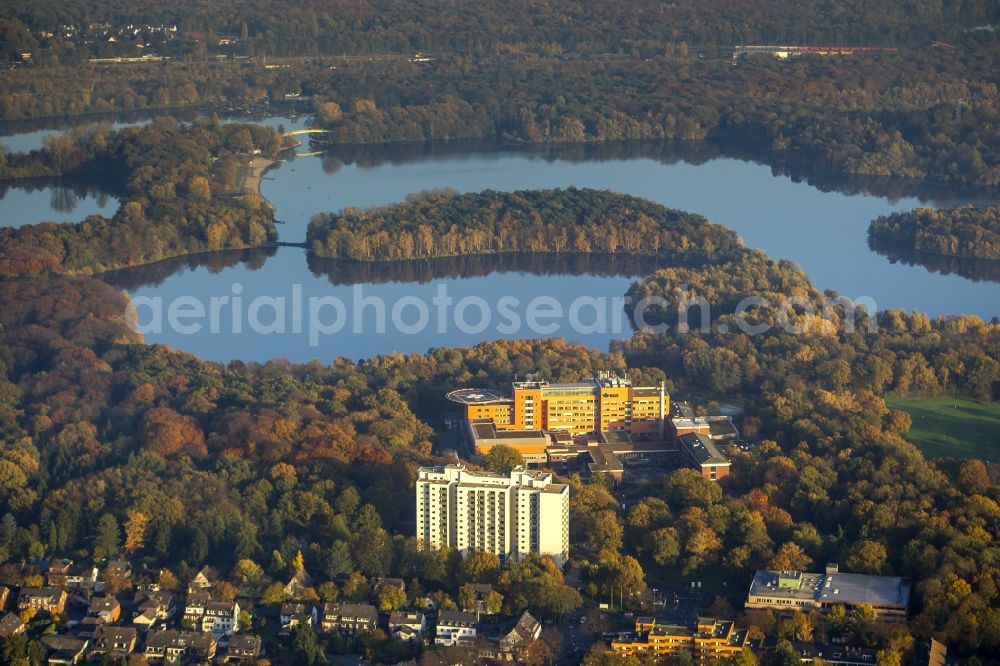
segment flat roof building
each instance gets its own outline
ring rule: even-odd
[[[880,619],[905,622],[910,596],[910,583],[905,578],[833,572],[821,574],[796,571],[760,571],[756,572],[748,594],[746,608],[810,612],[814,609],[827,613],[834,605],[842,605],[850,609],[862,604],[871,606]]]
[[[698,660],[726,660],[735,656],[748,646],[748,631],[744,629],[737,629],[734,622],[701,617],[694,625],[673,625],[660,622],[651,617],[641,617],[636,620],[635,631],[638,637],[633,639],[621,639],[612,641],[611,646],[615,653],[627,655],[649,655],[657,658],[672,657],[686,652]]]
[[[711,438],[704,434],[698,433],[689,433],[678,437],[679,448],[686,463],[691,467],[701,472],[703,476],[712,480],[718,480],[728,476],[731,464],[727,457],[721,453]]]
[[[485,472],[471,472],[460,464],[434,467],[420,467],[416,483],[416,506],[417,538],[423,543],[439,547],[448,546],[464,553],[485,551],[495,553],[503,559],[535,553],[552,556],[561,567],[568,555],[569,486],[553,483],[552,473],[516,468],[508,475]]]
[[[670,411],[670,402],[664,383],[657,387],[633,387],[629,380],[613,373],[600,372],[596,378],[581,382],[557,383],[533,379],[512,382],[512,397],[507,397],[496,391],[488,389],[459,389],[448,394],[446,398],[465,407],[465,418],[471,422],[492,421],[498,431],[566,431],[573,435],[619,430],[634,434],[663,438]]]
[[[546,451],[553,441],[551,436],[540,430],[513,431],[513,430],[498,431],[493,420],[489,419],[465,420],[466,433],[473,446],[474,452],[478,455],[487,455],[495,446],[502,445],[516,449],[527,463],[544,463],[547,459]]]

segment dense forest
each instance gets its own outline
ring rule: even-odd
[[[986,31],[958,49],[924,48],[906,53],[844,58],[800,57],[783,62],[766,56],[736,61],[667,54],[647,59],[527,57],[474,60],[462,56],[429,63],[409,63],[405,58],[371,62],[315,59],[266,69],[261,63],[180,63],[110,67],[59,67],[39,76],[29,67],[6,73],[0,83],[0,116],[7,119],[183,106],[277,102],[290,92],[312,97],[321,123],[333,131],[333,142],[347,144],[490,137],[525,143],[594,142],[636,139],[735,140],[751,142],[769,154],[771,163],[868,176],[893,176],[994,186],[1000,182],[996,48],[994,34]]]
[[[905,655],[915,636],[939,636],[959,655],[1000,647],[995,528],[999,510],[996,474],[979,462],[926,461],[905,439],[906,415],[886,409],[880,390],[997,387],[997,328],[974,318],[929,321],[919,315],[884,314],[880,336],[835,334],[739,336],[642,336],[610,355],[555,340],[502,342],[330,364],[211,364],[169,349],[141,344],[126,325],[122,293],[92,279],[40,278],[0,282],[0,407],[3,441],[0,540],[7,561],[54,555],[82,558],[124,554],[151,565],[165,566],[182,582],[206,561],[229,573],[239,592],[277,601],[298,560],[319,580],[307,596],[362,598],[364,576],[395,574],[407,578],[415,594],[429,594],[445,606],[462,603],[461,585],[469,581],[496,581],[505,610],[555,614],[579,604],[579,598],[543,560],[505,568],[417,548],[413,540],[392,534],[409,519],[414,466],[431,460],[433,432],[426,423],[440,417],[445,391],[458,385],[502,386],[518,373],[531,372],[565,382],[629,363],[636,382],[666,381],[680,395],[738,396],[747,403],[746,435],[769,440],[750,452],[738,454],[726,489],[685,471],[674,472],[662,488],[625,513],[604,485],[571,479],[572,540],[581,551],[595,554],[581,570],[584,595],[597,596],[620,586],[643,593],[642,570],[714,571],[739,583],[756,567],[806,568],[837,560],[852,570],[904,575],[916,580],[915,619],[907,628],[886,628],[868,618],[779,620],[766,613],[746,618],[764,634],[789,638],[846,630],[855,640]],[[678,278],[707,290],[715,284],[720,302],[734,297],[749,280],[784,294],[785,286],[816,295],[802,275],[749,252],[743,263],[719,264],[738,281],[732,288],[720,273],[658,274],[645,287],[667,289]],[[0,568],[5,583],[23,582],[24,571]]]
[[[410,196],[402,203],[365,210],[346,209],[340,213],[314,217],[308,228],[307,243],[317,257],[369,260],[390,260],[524,252],[537,253],[616,254],[660,256],[683,262],[707,261],[729,256],[743,246],[736,234],[699,216],[671,210],[650,201],[606,191],[570,188],[552,190],[458,194],[452,191],[432,191]]]
[[[906,314],[899,311],[866,312],[862,305],[816,289],[799,267],[787,261],[775,262],[759,251],[749,250],[736,260],[695,268],[678,267],[661,269],[630,288],[631,305],[653,296],[664,298],[669,307],[650,307],[644,314],[647,325],[665,325],[664,331],[637,332],[622,348],[633,364],[660,364],[675,383],[687,390],[712,394],[738,393],[758,396],[760,414],[771,419],[771,428],[783,430],[790,439],[803,436],[796,424],[801,411],[852,393],[879,397],[887,392],[934,394],[962,393],[987,404],[1000,396],[1000,323],[986,323],[974,315],[933,319],[919,313]],[[688,331],[679,326],[679,304],[686,304]],[[739,305],[748,297],[764,299],[747,307]],[[704,309],[698,305],[700,298],[709,305]],[[665,354],[673,361],[664,367]]]
[[[817,291],[798,268],[743,248],[734,234],[701,218],[614,193],[571,189],[507,194],[431,192],[386,208],[317,219],[309,233],[318,248],[345,257],[368,242],[368,259],[411,246],[408,257],[500,250],[493,239],[544,251],[581,251],[643,253],[690,260],[655,272],[629,292],[634,304],[644,296],[705,298],[716,316],[705,332],[681,332],[669,307],[645,313],[648,323],[671,324],[665,332],[638,332],[608,355],[555,340],[486,343],[476,347],[321,364],[214,364],[139,340],[127,325],[125,296],[105,283],[85,278],[23,277],[52,267],[83,272],[127,263],[115,244],[78,242],[88,223],[5,231],[3,251],[13,277],[0,281],[0,546],[11,563],[56,555],[85,559],[123,554],[185,580],[204,562],[230,572],[234,593],[283,600],[283,581],[302,564],[321,581],[306,598],[362,598],[366,576],[402,575],[445,607],[462,605],[464,583],[495,580],[503,609],[555,616],[582,603],[580,596],[545,559],[502,567],[420,547],[404,536],[415,466],[434,460],[434,423],[448,407],[443,394],[456,386],[504,386],[513,375],[531,373],[557,381],[577,381],[599,370],[629,366],[637,383],[667,382],[672,392],[704,402],[726,399],[745,405],[744,434],[764,444],[734,456],[734,469],[724,488],[681,470],[627,513],[602,483],[572,478],[572,543],[588,557],[581,565],[582,594],[591,600],[617,588],[644,594],[643,571],[715,572],[740,587],[755,567],[808,567],[839,560],[852,570],[899,574],[915,580],[914,620],[906,628],[887,628],[863,616],[836,620],[751,614],[744,619],[764,635],[799,638],[841,632],[894,656],[908,653],[914,637],[938,636],[963,655],[1000,648],[995,531],[1000,494],[995,472],[979,462],[928,461],[905,439],[910,417],[885,406],[884,393],[965,394],[986,403],[1000,396],[1000,326],[971,316],[940,319],[889,311],[869,322],[864,311]],[[159,223],[154,232],[186,239],[181,251],[206,247],[210,237],[170,220],[206,220],[211,204],[246,225],[246,199],[229,199],[240,152],[278,148],[276,132],[202,120],[185,127],[163,119],[146,128],[56,138],[44,151],[9,158],[3,166],[12,177],[105,171],[121,180],[124,222],[130,208]],[[751,324],[769,324],[761,334],[739,333],[738,304],[750,294],[767,299],[742,315]],[[268,250],[228,252],[205,262],[266,261]],[[13,565],[0,568],[4,584],[32,583],[32,573]],[[110,236],[127,240],[127,225]],[[357,244],[347,243],[345,219]]]
[[[867,397],[881,396],[889,391],[930,395],[961,392],[987,404],[1000,396],[1000,325],[967,316],[932,319],[920,313],[907,314],[893,310],[870,314],[833,294],[819,292],[795,264],[772,261],[758,251],[748,251],[738,260],[698,268],[668,268],[657,271],[629,291],[633,304],[652,296],[662,296],[671,307],[649,309],[644,316],[649,325],[666,324],[665,331],[638,332],[621,347],[632,364],[659,365],[679,388],[708,395],[734,393],[751,396],[770,431],[784,433],[781,439],[793,440],[823,433],[817,405],[845,408],[867,404]],[[711,314],[703,319],[701,309],[693,304],[688,312],[688,331],[678,326],[678,305],[703,298],[710,304]],[[738,322],[741,300],[753,296],[764,300],[742,311],[743,325]]]
[[[651,364],[665,371],[680,394],[740,396],[752,415],[744,424],[745,435],[772,438],[784,446],[734,459],[735,477],[729,491],[757,506],[769,531],[776,520],[784,524],[791,541],[776,548],[773,568],[794,568],[838,558],[854,570],[906,575],[914,578],[921,605],[911,627],[918,634],[936,625],[938,635],[968,646],[971,639],[981,654],[996,649],[995,638],[985,638],[996,624],[994,592],[998,573],[981,547],[995,541],[996,482],[979,462],[956,465],[927,462],[904,438],[911,424],[907,413],[887,409],[881,396],[887,391],[924,394],[967,393],[986,403],[1000,396],[1000,325],[972,317],[930,319],[920,313],[880,312],[871,323],[862,309],[854,310],[855,326],[848,325],[853,306],[830,304],[837,295],[817,292],[800,269],[787,262],[775,262],[756,251],[748,251],[738,260],[698,269],[671,268],[658,271],[630,291],[634,299],[657,294],[674,304],[684,297],[704,297],[713,309],[707,330],[700,329],[699,307],[691,308],[688,332],[679,329],[675,311],[650,312],[649,322],[670,324],[663,332],[638,333],[618,348],[631,365]],[[668,517],[662,523],[639,514],[634,536],[665,563],[684,563],[684,534],[696,535],[699,522],[687,523],[664,511],[658,500],[648,500],[652,510]],[[711,525],[722,515],[722,529],[739,514],[716,499],[695,510],[719,539],[710,539],[712,558],[730,566],[746,559],[756,549],[746,520],[736,521],[747,542],[740,546]],[[982,501],[966,494],[967,501],[940,485],[946,475],[966,493],[991,497],[977,527],[956,516],[943,521],[941,511],[961,514]],[[765,299],[745,312],[746,323],[770,327],[752,334],[741,332],[737,321],[738,303],[748,295]],[[853,546],[844,547],[843,539],[854,532],[860,536]]]
[[[869,245],[875,250],[894,249],[910,252],[943,255],[957,257],[970,257],[1000,261],[1000,206],[980,207],[968,206],[958,208],[946,209],[919,208],[912,211],[882,216],[872,221],[868,230]]]
[[[94,214],[78,224],[47,223],[0,229],[0,275],[24,275],[44,273],[86,274],[151,262],[182,254],[259,246],[276,239],[272,207],[256,193],[236,193],[239,170],[247,153],[256,150],[272,154],[282,143],[275,130],[254,125],[223,124],[209,118],[183,127],[167,117],[150,124],[107,134],[100,126],[50,139],[43,150],[0,157],[0,178],[12,179],[45,176],[91,176],[113,181],[120,188],[122,205],[110,220]]]
[[[968,29],[1000,22],[1000,10],[990,0],[965,0],[961,2],[858,0],[840,3],[833,9],[820,2],[730,0],[708,4],[692,0],[664,3],[635,0],[597,5],[580,0],[556,0],[547,4],[543,13],[529,1],[501,2],[493,0],[472,4],[435,0],[420,0],[405,3],[386,0],[289,1],[196,3],[192,2],[96,2],[92,0],[10,0],[0,14],[7,22],[5,39],[11,42],[11,51],[37,48],[43,40],[60,60],[75,61],[92,54],[103,54],[101,25],[177,26],[176,39],[164,43],[156,39],[153,45],[171,55],[198,52],[198,43],[214,48],[216,35],[238,36],[237,52],[298,55],[427,51],[481,56],[508,53],[550,53],[554,52],[660,54],[665,45],[706,45],[742,43],[875,43],[879,45],[924,44],[930,39],[957,39]],[[114,52],[132,56],[136,39],[122,41]],[[75,26],[74,39],[62,38],[60,27]],[[34,34],[42,31],[56,33],[40,41]]]
[[[114,133],[98,127],[51,139],[42,152],[0,156],[0,178],[96,177],[113,182],[123,203],[114,217],[0,230],[0,584],[40,585],[33,562],[58,555],[84,561],[127,556],[167,589],[180,589],[204,563],[223,571],[222,595],[281,602],[286,580],[305,568],[316,584],[296,593],[301,601],[367,599],[369,578],[390,575],[407,579],[406,598],[378,597],[382,611],[404,606],[470,607],[470,583],[493,583],[492,608],[553,618],[612,593],[641,600],[649,581],[701,575],[729,585],[710,610],[751,626],[754,635],[787,640],[843,640],[880,649],[878,666],[903,663],[919,638],[943,639],[952,659],[997,655],[1000,643],[1000,470],[976,460],[927,460],[907,439],[910,416],[885,406],[886,393],[969,396],[985,404],[1000,398],[1000,324],[965,315],[932,319],[920,313],[872,312],[816,288],[799,268],[745,248],[734,233],[701,218],[630,197],[590,190],[468,194],[428,192],[393,206],[321,216],[310,225],[310,268],[336,282],[366,276],[419,278],[470,267],[470,253],[502,266],[540,260],[541,253],[506,262],[505,252],[560,253],[553,262],[584,266],[612,254],[607,271],[633,271],[625,256],[648,255],[658,268],[629,290],[632,305],[654,296],[669,304],[642,313],[658,330],[640,330],[606,354],[557,339],[500,342],[330,363],[210,363],[163,346],[146,345],[130,327],[123,287],[157,281],[180,265],[262,265],[276,236],[272,210],[259,196],[238,192],[242,165],[255,150],[272,155],[282,143],[274,130],[202,119],[183,126],[168,118]],[[741,140],[766,153],[775,167],[1000,186],[997,38],[1000,4],[986,0],[850,0],[838,3],[750,0],[594,3],[554,0],[540,16],[537,3],[366,0],[184,3],[11,0],[0,9],[0,57],[34,56],[0,78],[0,119],[157,108],[273,102],[295,92],[311,98],[320,123],[343,145],[483,137],[524,144],[641,140]],[[423,548],[410,536],[415,467],[452,458],[434,427],[450,406],[443,395],[460,385],[505,388],[517,374],[572,382],[625,366],[636,384],[665,382],[673,395],[705,405],[723,399],[743,406],[742,435],[758,443],[747,451],[731,450],[732,474],[719,484],[683,469],[650,486],[626,509],[603,482],[571,476],[571,537],[581,590],[569,586],[551,560],[535,557],[501,566],[498,558]],[[815,569],[839,561],[847,571],[905,576],[915,584],[908,624],[887,626],[865,612],[779,616],[734,611],[755,568]],[[988,224],[969,232],[971,209],[911,214],[934,233],[922,236],[902,217],[875,221],[917,251],[995,247],[995,207]],[[728,59],[732,43],[784,41],[900,45],[901,53],[858,58]],[[101,67],[83,64],[88,56],[141,52],[137,38],[111,47],[100,24],[178,24],[177,39],[150,44],[175,59],[167,64]],[[278,664],[327,663],[314,636],[299,631],[267,656]],[[379,635],[363,638],[366,655],[393,663],[414,654]],[[419,51],[436,55],[434,62],[330,56]],[[220,34],[237,36],[229,52],[254,59],[209,61]],[[170,262],[98,280],[80,275],[171,258]],[[68,25],[81,26],[74,39],[36,36]],[[628,664],[596,649],[585,664]],[[33,625],[21,648],[55,626]],[[389,272],[370,260],[409,259]],[[691,301],[685,329],[675,305]],[[347,645],[333,637],[321,647],[342,652]],[[600,632],[597,612],[580,631]],[[108,579],[112,593],[136,582]],[[12,641],[1,641],[0,659],[8,659]]]

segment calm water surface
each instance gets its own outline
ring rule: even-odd
[[[55,181],[20,182],[16,184],[0,184],[0,227],[13,227],[44,222],[79,222],[94,213],[109,217],[118,210],[120,203],[117,198],[97,188],[65,180]]]
[[[303,248],[283,247],[249,260],[238,256],[226,266],[186,261],[183,268],[170,267],[163,276],[126,270],[107,279],[129,291],[147,342],[168,344],[210,360],[227,361],[235,359],[262,361],[274,358],[305,361],[315,358],[327,363],[341,356],[357,359],[394,352],[421,353],[432,347],[467,347],[486,340],[561,337],[605,350],[613,339],[627,339],[632,333],[619,300],[634,280],[656,267],[596,267],[603,274],[591,274],[587,266],[572,266],[548,257],[525,258],[493,257],[468,259],[457,266],[450,260],[379,265],[308,261]],[[170,306],[200,308],[204,316],[180,320],[183,330],[171,326]],[[212,301],[218,303],[217,317],[212,320]]]
[[[832,289],[852,298],[871,296],[880,308],[920,309],[932,315],[972,313],[988,318],[1000,314],[1000,284],[974,281],[961,276],[932,273],[921,267],[890,262],[867,247],[867,226],[874,217],[923,205],[935,206],[984,201],[984,197],[943,192],[881,195],[825,191],[783,175],[775,175],[769,166],[730,157],[713,157],[694,163],[670,153],[653,156],[590,158],[573,147],[541,156],[511,151],[449,155],[432,155],[368,166],[362,157],[344,165],[329,157],[300,158],[280,166],[262,184],[262,193],[277,205],[278,217],[287,223],[280,230],[282,240],[302,241],[309,217],[316,212],[392,203],[420,190],[448,187],[464,192],[486,189],[508,190],[574,186],[600,188],[645,197],[674,208],[702,214],[711,221],[733,228],[750,247],[761,248],[774,259],[788,259],[800,265],[820,289]]]
[[[0,227],[13,227],[44,222],[78,222],[92,214],[100,214],[109,217],[117,211],[120,202],[105,189],[64,179],[45,179],[36,181],[25,181],[0,184]],[[147,114],[119,114],[100,121],[73,119],[10,122],[0,125],[0,147],[5,152],[27,152],[42,148],[47,137],[78,130],[83,131],[99,125],[106,131],[118,130],[125,127],[148,124],[155,116]],[[279,129],[289,130],[301,127],[309,120],[305,117],[273,116],[256,122]],[[194,120],[200,112],[180,112],[174,115],[182,122]]]
[[[109,114],[102,116],[16,121],[0,122],[0,151],[7,153],[29,152],[43,147],[48,137],[80,130],[85,132],[89,127],[100,126],[107,131],[148,124],[157,117],[169,115],[182,122],[191,121],[207,113],[201,110],[177,110],[168,113],[158,112],[140,112]],[[299,116],[292,118],[285,116],[271,116],[261,119],[256,119],[250,116],[219,111],[220,118],[236,122],[256,122],[265,126],[295,128],[308,121],[308,116]]]
[[[387,204],[427,189],[450,188],[463,192],[568,187],[602,188],[648,198],[668,206],[697,213],[737,231],[749,246],[763,249],[770,257],[797,262],[820,289],[832,289],[851,298],[871,297],[879,308],[919,309],[933,316],[971,312],[988,319],[1000,315],[1000,288],[995,271],[956,270],[944,261],[931,270],[880,256],[867,247],[866,227],[873,217],[922,205],[939,206],[996,201],[996,194],[964,193],[920,184],[810,176],[809,180],[780,173],[737,148],[700,145],[662,144],[512,148],[489,144],[431,144],[339,149],[328,155],[293,158],[266,173],[261,193],[276,205],[281,241],[303,242],[309,218],[319,212]],[[165,319],[170,305],[180,299],[196,299],[208,311],[212,297],[254,307],[258,324],[284,315],[284,332],[251,332],[246,310],[239,315],[243,332],[233,333],[232,311],[218,306],[214,334],[207,318],[198,333],[165,329],[146,334],[149,342],[165,343],[211,360],[288,358],[297,361],[342,357],[361,358],[388,352],[422,352],[433,346],[459,346],[502,337],[526,338],[557,334],[605,350],[611,340],[629,336],[628,328],[617,330],[611,299],[621,296],[633,280],[653,270],[654,266],[605,266],[595,263],[482,259],[397,266],[381,265],[348,268],[310,260],[302,248],[286,247],[277,250],[167,262],[109,277],[142,303],[161,302]],[[0,224],[7,226],[44,220],[77,221],[92,213],[112,214],[119,202],[98,192],[48,185],[40,189],[10,188],[0,194]],[[307,313],[311,297],[342,302],[349,316],[342,330],[309,338]],[[563,311],[560,327],[549,334],[525,327],[526,306],[535,296],[551,296]],[[447,313],[451,325],[440,328],[432,301],[444,287],[453,305],[462,301],[465,320],[479,323],[471,333],[454,326],[454,308]],[[580,300],[607,299],[608,311],[600,315],[592,305],[576,314],[593,325],[572,330],[566,314]],[[497,303],[505,296],[518,299],[521,328],[511,333]],[[369,303],[377,298],[386,310],[386,326],[381,329],[375,306],[353,310],[355,302]],[[431,322],[418,333],[408,331],[423,315],[414,301],[427,303]],[[270,118],[265,123],[290,129],[304,124],[304,119]],[[328,322],[338,313],[333,305],[320,306],[321,321]],[[296,298],[304,312],[299,333],[292,311]],[[393,326],[392,306],[399,306],[402,328]],[[477,315],[484,306],[491,310],[487,324]]]
[[[890,262],[866,247],[867,222],[878,215],[922,205],[948,205],[987,198],[944,191],[911,191],[908,185],[881,184],[874,188],[842,182],[845,192],[828,190],[839,183],[809,184],[747,159],[649,146],[609,153],[576,147],[550,149],[541,153],[497,148],[467,150],[441,145],[339,152],[335,155],[295,158],[270,171],[261,185],[263,194],[276,205],[282,241],[302,242],[309,218],[317,212],[392,203],[421,190],[446,187],[464,192],[576,186],[604,188],[649,198],[669,206],[698,213],[736,230],[750,247],[759,247],[776,259],[789,259],[801,265],[821,289],[833,289],[852,298],[871,297],[880,308],[920,309],[932,315],[974,313],[989,318],[999,314],[1000,284]],[[624,269],[614,276],[568,268],[540,275],[537,266],[488,266],[472,275],[437,270],[420,283],[388,266],[373,265],[366,274],[334,279],[314,262],[311,268],[301,248],[282,248],[269,258],[225,267],[189,266],[147,285],[130,285],[132,297],[159,298],[166,305],[185,295],[204,300],[233,295],[234,284],[245,304],[260,296],[285,301],[285,333],[234,333],[222,310],[218,334],[165,332],[146,335],[150,342],[163,342],[213,360],[287,358],[297,361],[345,356],[359,358],[387,352],[421,352],[432,346],[464,346],[486,339],[539,337],[544,334],[525,327],[525,304],[537,295],[555,297],[564,315],[555,334],[605,350],[611,340],[629,337],[628,329],[615,330],[614,311],[606,313],[603,329],[574,327],[567,313],[581,299],[604,299],[612,311],[611,299],[622,295],[632,281],[650,270]],[[349,320],[338,334],[320,337],[311,345],[307,331],[292,333],[292,290],[298,289],[306,311],[309,297],[331,296],[344,304]],[[478,296],[490,306],[492,320],[483,330],[470,333],[457,329],[452,318],[444,329],[436,328],[432,299],[443,286],[454,303]],[[431,323],[419,333],[408,333],[392,327],[392,306],[415,299],[427,304]],[[521,329],[506,333],[497,303],[504,295],[519,298]],[[371,296],[385,303],[387,324],[382,333],[372,308],[353,309],[356,303]],[[419,324],[420,311],[401,304],[402,324]],[[578,310],[579,318],[594,323],[596,312]],[[467,321],[478,322],[471,304],[464,309]],[[381,270],[391,277],[374,280]]]

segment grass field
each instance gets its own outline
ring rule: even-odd
[[[925,398],[892,396],[885,399],[889,407],[906,411],[912,417],[912,427],[906,438],[916,444],[927,457],[978,458],[989,461],[1000,461],[1000,404],[983,405],[967,399],[942,397],[934,398]]]

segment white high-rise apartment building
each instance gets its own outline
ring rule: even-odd
[[[460,464],[434,467],[420,467],[416,483],[416,510],[417,537],[421,542],[438,547],[452,547],[464,553],[486,551],[495,553],[503,559],[523,557],[532,552],[551,556],[560,567],[564,564],[568,556],[569,489],[567,485],[552,483],[552,473],[516,468],[508,475],[485,472],[471,472]]]

